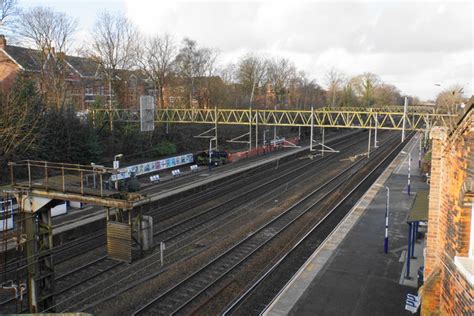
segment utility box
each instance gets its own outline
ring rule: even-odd
[[[151,250],[153,247],[153,217],[144,215],[143,217],[142,215],[142,221],[141,225],[142,225],[141,233],[142,249],[145,251]]]
[[[132,240],[131,236],[132,236],[131,226],[127,223],[123,223],[119,222],[109,221],[107,224],[107,249],[109,257],[115,260],[121,261],[129,263],[132,262],[132,251],[131,246]]]

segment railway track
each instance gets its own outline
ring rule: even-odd
[[[221,313],[223,315],[253,315],[263,313],[278,295],[298,270],[321,244],[322,244],[351,208],[354,200],[358,200],[363,193],[355,194],[356,190],[363,185],[366,180],[371,177],[375,179],[374,174],[378,168],[385,167],[396,156],[403,145],[399,145],[388,154],[386,158],[379,162],[375,169],[365,177],[354,189],[347,193],[341,201],[332,207],[331,211],[303,236],[274,263],[259,275],[229,304],[225,308]]]
[[[54,296],[59,299],[63,298],[69,292],[81,286],[85,286],[88,282],[93,280],[104,273],[108,272],[122,264],[121,262],[114,261],[106,256],[102,256],[94,260],[60,275],[55,280],[55,286],[61,289],[54,293]],[[7,309],[9,304],[11,306],[17,299],[13,297],[4,301],[0,302],[0,307],[2,307],[2,314],[4,308]],[[10,310],[11,313],[16,313],[17,311]],[[22,309],[21,312],[26,312],[27,310]]]
[[[235,191],[235,189],[243,186],[249,181],[248,177],[257,174],[261,180],[272,176],[271,170],[252,170],[232,179],[225,181],[218,187],[214,188],[210,188],[200,193],[181,200],[176,201],[159,207],[153,207],[145,213],[154,217],[155,222],[161,222],[166,220],[175,216],[177,211],[190,208],[190,206],[201,205],[215,197],[222,196],[231,192]],[[89,248],[94,248],[105,244],[105,233],[101,231],[88,236],[83,237],[55,247],[51,252],[55,257],[55,263],[59,264],[67,260],[80,255]],[[5,273],[12,273],[27,266],[26,259],[22,259],[7,263],[7,268]],[[333,146],[343,143],[348,142],[347,138],[341,138],[327,143]],[[282,169],[291,164],[291,161],[280,165]],[[352,134],[352,136],[362,135],[362,132]],[[296,153],[296,158],[306,153]],[[45,251],[42,255],[48,254]]]
[[[323,168],[331,161],[324,161],[323,157],[318,159],[309,160],[277,176],[270,177],[256,182],[237,193],[223,202],[209,208],[202,212],[199,212],[159,231],[154,233],[155,244],[162,242],[170,243],[171,246],[178,244],[190,235],[199,233],[209,228],[209,223],[214,222],[218,217],[231,215],[231,211],[251,201],[262,200],[273,194],[280,188],[282,184],[291,185],[297,182],[308,173],[312,172],[314,168]],[[350,142],[347,140],[336,145],[338,150],[343,151],[350,149],[355,145],[366,140],[360,139],[356,141],[352,140]],[[343,144],[343,147],[339,147],[339,145]]]
[[[192,203],[198,203],[198,201],[202,201],[204,199],[209,199],[209,196],[201,197],[199,196],[192,199],[188,199],[184,201],[174,203],[175,207],[172,209],[179,209],[189,205]],[[315,165],[319,160],[315,160],[309,163],[301,163],[297,165],[291,166],[294,168],[288,168],[291,170],[286,173],[288,174],[292,174],[290,173],[302,170],[310,165]],[[69,287],[65,287],[65,290],[58,293],[58,295],[68,291],[72,289],[77,286],[85,282],[70,280],[72,281],[61,283],[64,284],[71,283],[74,285]],[[234,182],[232,186],[226,187],[226,190],[230,190],[237,185],[242,185],[243,181],[241,182]],[[344,144],[348,142],[347,138],[343,140],[332,145],[333,146],[340,144]],[[84,241],[75,243],[75,247],[85,244],[88,241]],[[191,230],[189,227],[185,229],[183,225],[180,231],[185,232]],[[92,261],[90,269],[94,269],[92,266],[97,262]],[[207,194],[216,194],[211,189]],[[246,194],[250,193],[253,190],[246,190]],[[86,280],[91,280],[95,277],[93,276]],[[245,195],[244,194],[238,196],[241,198]],[[257,186],[258,188],[263,187],[263,185]],[[283,164],[279,167],[283,169]],[[193,224],[195,227],[200,225]],[[343,148],[347,148],[351,146],[347,146]],[[272,173],[271,169],[268,173]],[[104,272],[96,274],[99,275]],[[224,188],[223,190],[220,192],[224,192]],[[264,178],[262,181],[266,179]],[[178,231],[178,235],[180,234]],[[350,141],[353,142],[353,140]]]
[[[150,278],[158,274],[155,272],[146,272],[145,269],[148,269],[150,266],[156,269],[158,259],[159,260],[158,254],[147,257],[142,265],[142,269],[136,266],[130,268],[131,272],[129,273],[122,271],[119,273],[122,275],[127,275],[127,277],[135,276],[139,273],[145,275],[150,275]],[[297,168],[293,168],[291,172],[298,171],[309,171],[305,167],[311,164],[316,164],[318,160],[313,160],[312,162],[303,164],[303,165]],[[171,257],[181,249],[186,248],[187,245],[191,244],[197,240],[195,239],[177,249],[173,249],[173,252],[165,255],[165,259]],[[182,231],[177,234],[186,234],[195,229],[195,227],[200,226],[200,223],[196,223],[191,227],[182,227]],[[87,301],[87,298],[77,303],[75,303],[71,306],[79,306],[83,303]],[[285,174],[286,176],[293,175],[293,181],[297,181],[299,177],[295,177],[293,173],[289,172],[290,173]],[[352,140],[350,145],[345,146],[344,148],[350,147],[354,145],[354,141]],[[130,282],[122,287],[122,291],[127,288]],[[249,198],[242,195],[241,197],[247,202]],[[103,289],[108,287],[102,284],[101,287]],[[172,249],[173,245],[170,247],[167,246],[167,249]],[[133,286],[138,282],[131,282]],[[266,187],[262,185],[261,187],[266,189]],[[199,235],[197,239],[201,238]],[[229,209],[227,207],[227,212]],[[207,226],[206,230],[209,228]],[[288,180],[288,177],[285,179]]]
[[[248,236],[197,271],[160,295],[154,298],[135,311],[133,315],[146,314],[177,314],[188,308],[191,303],[197,298],[202,295],[215,284],[221,280],[247,261],[251,257],[277,237],[306,213],[311,211],[322,201],[329,196],[349,179],[360,166],[364,161],[358,160],[341,172],[335,177],[317,188],[277,217],[263,226],[252,234]],[[330,212],[323,217],[325,218],[331,214]],[[316,201],[312,200],[317,195]]]
[[[217,187],[211,187],[203,191],[180,200],[155,207],[151,204],[151,208],[145,214],[153,216],[155,221],[163,221],[175,216],[177,211],[189,208],[190,205],[199,205],[204,203],[217,196],[222,196],[234,191],[236,187],[241,186],[244,182],[248,181],[248,177],[257,174],[262,177],[268,177],[269,173],[268,170],[263,170],[256,168],[227,180],[225,180]],[[89,248],[94,248],[105,244],[105,233],[102,231],[83,237],[79,238],[55,247],[51,252],[55,257],[55,263],[59,264],[67,260],[83,254],[83,252]],[[4,274],[15,273],[19,270],[26,268],[27,264],[26,258],[11,260],[6,264],[7,268],[4,270]],[[329,141],[329,145],[338,144],[341,140],[346,142],[346,137]],[[296,158],[305,154],[301,152],[294,154]],[[279,165],[282,169],[292,161]],[[351,135],[361,135],[362,131]],[[42,255],[48,254],[45,251]]]

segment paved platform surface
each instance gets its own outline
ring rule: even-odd
[[[408,227],[406,217],[415,197],[413,193],[420,189],[427,190],[427,185],[423,182],[418,168],[419,146],[420,136],[416,135],[405,147],[405,153],[401,152],[324,243],[308,260],[268,308],[264,315],[412,315],[405,308],[406,293],[416,294],[416,276],[417,268],[423,260],[422,255],[422,241],[415,245],[415,253],[419,258],[411,270],[412,281],[406,283],[403,276],[406,257]],[[385,185],[390,188],[389,235],[389,254],[384,254],[384,240],[386,193]],[[406,193],[407,185],[408,152],[411,152],[412,160],[411,165],[412,195]]]

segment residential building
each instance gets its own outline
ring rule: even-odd
[[[41,51],[18,46],[8,45],[5,36],[0,35],[0,91],[5,94],[12,87],[15,80],[20,73],[40,83],[40,78],[47,76],[51,68],[50,63],[59,61],[64,65],[63,72],[65,88],[61,100],[62,104],[74,106],[77,111],[84,111],[92,107],[105,107],[112,101],[116,101],[114,105],[120,108],[137,108],[139,104],[139,96],[148,93],[147,80],[137,71],[120,71],[116,79],[120,86],[120,95],[115,96],[111,88],[112,83],[105,79],[101,72],[100,66],[92,60],[87,58],[56,53],[54,49],[47,51]],[[39,91],[47,95],[52,86],[44,87],[38,85]],[[51,97],[49,94],[48,98],[49,102]]]

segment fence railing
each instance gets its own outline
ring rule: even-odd
[[[110,178],[118,172],[116,169],[100,166],[65,163],[31,160],[24,160],[15,162],[9,162],[11,185],[24,188],[38,188],[46,190],[54,190],[66,193],[78,193],[82,195],[97,195],[103,197],[111,194],[111,187]]]

